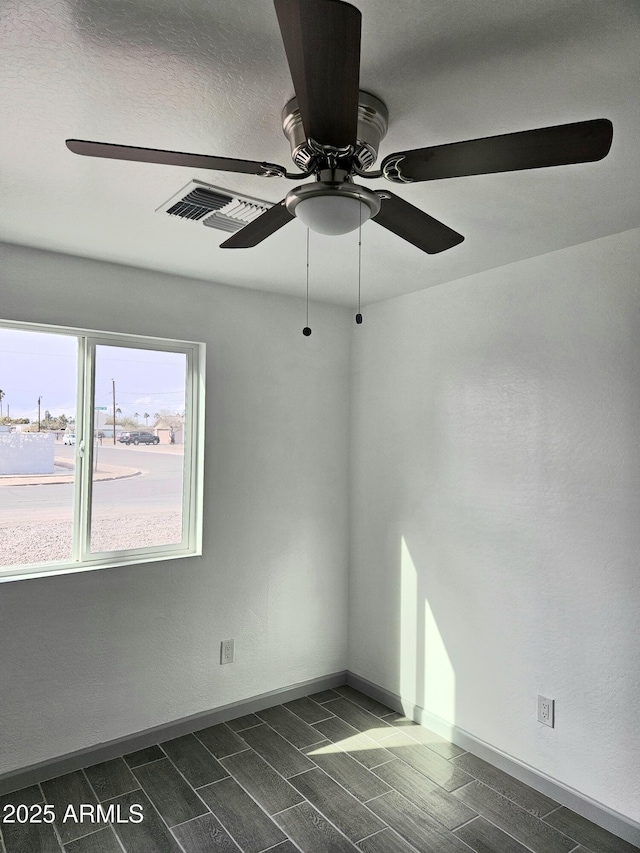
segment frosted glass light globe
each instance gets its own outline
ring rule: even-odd
[[[349,181],[339,182],[319,182],[297,187],[289,192],[285,200],[286,207],[290,214],[300,219],[303,224],[312,230],[325,235],[341,235],[353,231],[379,213],[381,204],[381,197],[376,193]]]
[[[359,199],[337,194],[318,195],[301,200],[296,207],[296,215],[307,227],[316,232],[327,235],[340,235],[348,233],[357,229],[360,223],[364,224],[371,216],[371,208]]]

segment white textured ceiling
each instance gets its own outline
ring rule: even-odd
[[[0,240],[185,275],[238,286],[301,295],[305,293],[305,231],[296,220],[252,250],[219,250],[223,233],[156,213],[155,209],[193,178],[276,202],[295,184],[285,180],[81,157],[69,153],[63,142],[68,137],[269,161],[294,169],[280,123],[281,108],[293,92],[272,2],[262,0],[0,0]],[[466,236],[465,243],[439,255],[429,256],[371,222],[362,229],[362,295],[364,303],[392,297],[640,225],[640,4],[633,0],[355,0],[363,15],[361,87],[386,101],[391,121],[381,153],[599,117],[611,118],[615,129],[611,154],[599,163],[390,187],[384,180],[365,182],[369,188],[386,186]],[[311,296],[353,306],[357,292],[357,233],[331,239],[311,234]]]

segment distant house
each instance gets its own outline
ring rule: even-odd
[[[184,424],[182,418],[178,416],[161,416],[154,424],[153,428],[156,434],[160,439],[161,444],[171,444],[171,432],[174,431],[174,444],[184,444]]]
[[[98,433],[98,437],[102,436],[103,439],[113,439],[114,428],[112,424],[100,427]],[[123,432],[128,431],[129,428],[117,425],[116,424],[115,429],[116,438]]]

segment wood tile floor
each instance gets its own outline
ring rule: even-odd
[[[2,853],[259,853],[340,853],[350,851],[365,853],[483,853],[627,853],[638,849],[465,751],[349,687],[340,687],[251,714],[0,797],[0,816],[12,811],[4,806],[21,804],[37,814],[39,804],[53,806],[56,823],[2,823]],[[92,823],[98,802],[111,821]],[[80,804],[85,804],[85,819],[77,822]],[[142,822],[128,822],[142,811]]]

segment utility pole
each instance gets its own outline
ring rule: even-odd
[[[38,432],[42,431],[41,430],[41,396],[39,396],[38,399]]]
[[[116,380],[112,379],[112,393],[113,415],[113,441],[114,447],[116,444],[116,413],[115,390],[115,381]]]

